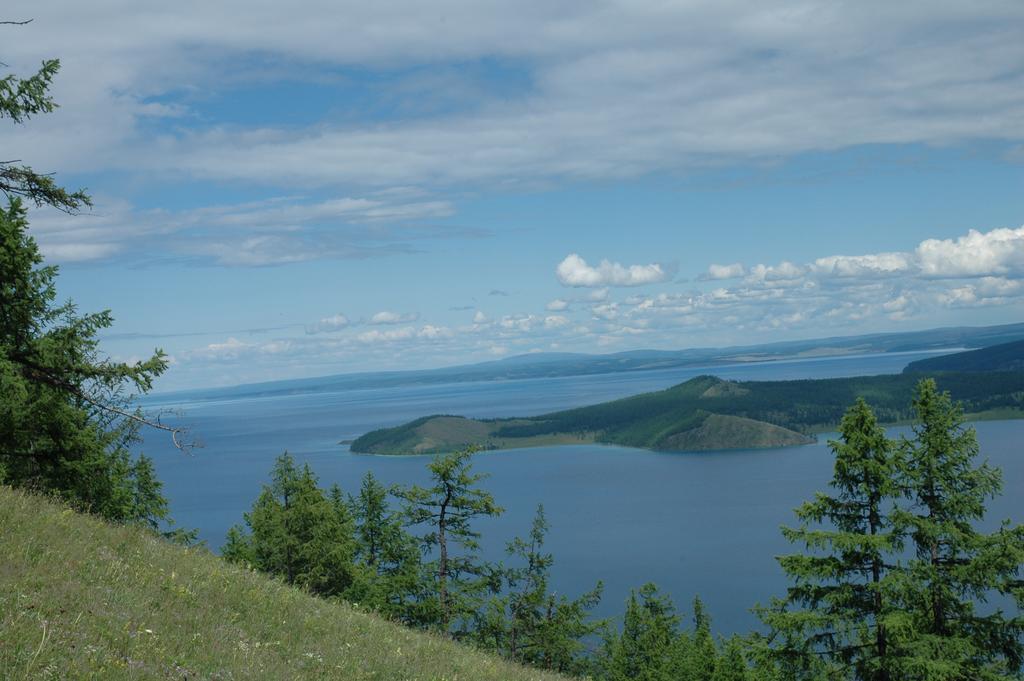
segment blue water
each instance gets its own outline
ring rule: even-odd
[[[793,521],[792,509],[828,483],[832,463],[825,435],[818,444],[782,449],[690,454],[669,454],[597,445],[550,447],[479,454],[474,467],[492,476],[484,483],[507,513],[480,523],[486,556],[500,559],[506,541],[528,530],[536,505],[543,502],[551,527],[547,548],[555,555],[554,586],[561,594],[576,595],[603,579],[606,593],[597,613],[605,617],[619,614],[630,589],[653,580],[685,608],[695,593],[709,604],[718,632],[747,632],[757,623],[748,608],[783,592],[787,582],[772,557],[790,550],[777,528]],[[212,549],[219,549],[229,526],[238,523],[257,495],[276,456],[287,448],[299,462],[308,462],[325,485],[336,482],[353,492],[368,469],[386,484],[426,483],[425,457],[355,456],[337,442],[430,413],[451,413],[477,417],[528,415],[664,388],[706,372],[733,379],[787,379],[894,373],[925,352],[528,380],[402,387],[206,402],[168,404],[206,445],[189,456],[175,451],[162,433],[149,433],[144,448],[154,458],[175,518],[181,526],[197,528]],[[983,455],[1003,469],[1006,493],[990,504],[990,519],[1024,517],[1024,461],[1018,444],[1024,436],[1024,421],[976,423]]]

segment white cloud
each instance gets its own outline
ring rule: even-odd
[[[912,259],[907,253],[882,253],[873,255],[851,256],[831,256],[814,260],[813,269],[817,274],[824,276],[849,277],[873,277],[896,276],[910,272],[913,267]]]
[[[237,204],[213,205],[180,211],[139,210],[122,200],[97,197],[94,210],[71,216],[49,208],[33,212],[30,230],[46,257],[61,262],[100,260],[123,254],[131,255],[137,262],[184,255],[229,266],[260,266],[329,258],[364,258],[410,250],[409,242],[420,239],[440,239],[467,235],[467,230],[419,226],[423,221],[446,217],[455,212],[450,203],[439,201],[409,201],[409,197],[399,194],[360,198],[352,197],[310,201],[297,197],[281,197]]]
[[[552,329],[567,326],[570,322],[567,317],[560,315],[550,315],[545,317],[544,322],[545,328]]]
[[[727,265],[713,264],[709,266],[708,271],[704,278],[712,280],[717,280],[737,278],[744,276],[747,273],[744,267],[740,262]]]
[[[389,342],[403,340],[407,340],[415,337],[416,333],[415,329],[411,327],[402,327],[404,328],[383,330],[373,329],[357,334],[356,339],[363,343],[372,343]]]
[[[598,266],[592,267],[576,253],[567,256],[556,268],[556,276],[563,285],[577,287],[636,286],[664,281],[668,275],[659,264],[625,266],[605,260],[601,261]]]
[[[454,332],[448,328],[426,324],[416,334],[418,338],[433,340],[447,338],[451,338],[454,336]]]
[[[761,264],[756,265],[751,268],[748,276],[748,280],[756,282],[772,284],[781,286],[792,285],[800,279],[805,272],[804,268],[787,261],[785,261],[775,266],[768,266]]]
[[[58,53],[66,68],[55,86],[62,110],[13,139],[0,139],[11,157],[33,158],[37,166],[73,171],[154,169],[199,177],[314,186],[358,184],[392,185],[456,182],[528,182],[536,178],[620,178],[725,159],[748,159],[873,144],[953,143],[973,139],[1021,140],[1024,47],[1019,39],[1024,10],[1015,2],[929,4],[924,12],[898,5],[879,7],[856,3],[810,4],[797,0],[772,4],[699,2],[549,3],[532,0],[507,5],[451,0],[438,12],[414,2],[346,3],[343,12],[326,0],[307,0],[299,5],[183,0],[170,15],[144,3],[113,0],[91,3],[12,1],[5,13],[35,17],[34,25],[5,34],[4,59],[25,70]],[[205,120],[201,94],[215,84],[227,88],[302,79],[327,83],[351,66],[399,81],[391,92],[407,92],[395,108],[409,112],[399,120],[333,119],[327,114],[307,127]],[[488,87],[489,74],[471,76],[450,66],[489,60],[523,72],[525,85],[516,89]],[[189,123],[160,135],[145,134],[151,121],[165,118]],[[415,108],[420,100],[447,95],[440,113]],[[405,73],[426,62],[431,74]],[[247,56],[261,54],[257,67]]]
[[[614,302],[609,302],[595,305],[591,308],[592,313],[597,317],[608,320],[616,319],[619,315],[618,304]]]
[[[234,337],[230,337],[222,343],[211,343],[190,353],[191,356],[199,357],[204,359],[225,360],[231,360],[236,359],[249,350],[253,349],[255,345],[243,342]]]
[[[407,313],[401,314],[385,310],[376,313],[369,319],[368,323],[372,325],[388,325],[411,322],[417,320],[419,316],[417,313]]]
[[[546,304],[546,310],[556,312],[563,311],[569,308],[569,304],[567,301],[560,299],[555,299]]]
[[[997,276],[1011,274],[1024,275],[1024,226],[1016,229],[995,229],[986,233],[970,230],[967,235],[954,239],[930,239],[921,243],[915,251],[922,274],[929,277],[943,278]]]
[[[344,315],[339,313],[332,316],[323,318],[314,324],[306,326],[306,334],[313,334],[339,331],[349,326],[350,320]]]

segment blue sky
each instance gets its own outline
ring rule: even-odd
[[[139,358],[162,346],[174,360],[158,391],[365,370],[433,367],[538,351],[607,352],[639,348],[681,348],[1024,320],[1024,14],[1020,2],[935,3],[505,2],[273,3],[183,2],[157,9],[126,1],[28,3],[17,0],[4,8],[8,19],[34,18],[26,27],[5,27],[0,57],[16,73],[29,74],[43,58],[60,57],[64,66],[52,90],[62,107],[56,113],[0,130],[4,153],[92,191],[97,207],[80,217],[35,210],[32,230],[50,261],[61,264],[60,292],[88,310],[111,308],[117,320],[103,349],[117,359]]]

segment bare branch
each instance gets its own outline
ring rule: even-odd
[[[25,25],[31,23],[35,19],[27,19],[29,20],[17,21],[10,21],[12,20],[4,21],[0,21],[0,25]]]

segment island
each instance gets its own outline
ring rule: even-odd
[[[1024,356],[1024,343],[1011,343],[943,358],[942,371],[924,373],[912,364],[902,374],[784,381],[730,381],[710,375],[698,376],[671,388],[598,404],[530,417],[475,419],[454,415],[429,415],[400,426],[372,431],[351,442],[351,452],[375,454],[434,454],[474,445],[487,449],[506,449],[554,445],[601,443],[672,452],[785,447],[814,442],[818,433],[834,430],[846,409],[859,397],[865,397],[884,424],[906,423],[912,418],[911,398],[915,385],[924,376],[933,376],[941,389],[950,391],[971,419],[1024,417],[1024,373],[1015,364]],[[957,371],[962,366],[992,366],[996,371]],[[985,352],[997,361],[985,362]]]

